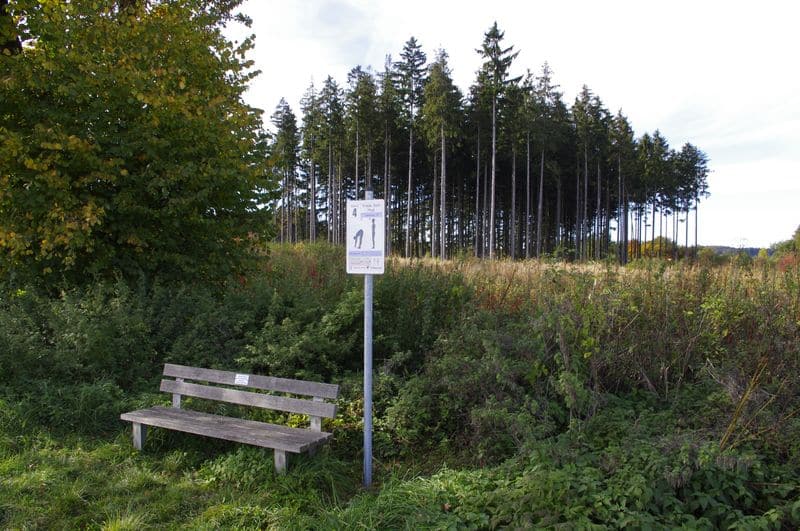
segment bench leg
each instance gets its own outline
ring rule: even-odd
[[[281,475],[286,474],[287,463],[287,459],[285,451],[274,449],[274,462],[276,474]]]
[[[141,451],[145,442],[147,426],[140,423],[132,423],[132,431],[133,445],[135,449]]]

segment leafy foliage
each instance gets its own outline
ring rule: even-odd
[[[133,2],[123,10],[112,1],[36,2],[22,0],[10,6],[24,40],[24,50],[18,55],[0,57],[0,194],[0,274],[24,281],[35,277],[51,284],[64,280],[73,285],[121,273],[132,278],[140,274],[216,278],[239,266],[249,250],[248,237],[269,232],[256,207],[271,184],[265,170],[265,139],[258,112],[243,104],[241,97],[254,73],[244,57],[253,44],[249,38],[236,47],[222,36],[221,29],[238,2],[210,3],[194,0],[155,3]]]

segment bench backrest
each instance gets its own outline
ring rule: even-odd
[[[321,417],[332,418],[336,416],[336,404],[323,401],[327,399],[336,399],[338,395],[338,385],[239,373],[171,364],[165,364],[163,376],[174,377],[175,381],[166,379],[161,381],[160,390],[173,394],[173,407],[179,408],[181,395],[220,401],[242,405],[259,407],[293,413],[310,415],[311,420],[311,429],[321,431]],[[234,386],[259,390],[300,395],[311,398],[295,398],[250,391],[192,383],[185,380]]]

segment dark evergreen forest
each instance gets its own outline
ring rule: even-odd
[[[387,252],[408,256],[446,257],[460,253],[483,257],[531,258],[545,254],[579,260],[615,257],[622,263],[648,254],[674,258],[696,251],[697,205],[707,194],[708,157],[691,142],[673,149],[659,130],[636,136],[632,125],[621,109],[615,113],[606,108],[600,97],[584,84],[573,103],[566,102],[547,62],[535,73],[528,69],[522,77],[509,74],[519,52],[504,41],[504,34],[494,22],[477,50],[483,62],[466,94],[454,84],[445,50],[438,50],[431,62],[414,36],[406,42],[396,62],[388,56],[382,71],[355,66],[342,85],[329,75],[321,87],[310,85],[302,98],[299,119],[284,99],[272,115],[274,134],[270,161],[281,190],[274,203],[280,242],[323,239],[340,245],[344,238],[345,200],[363,198],[367,189],[387,201]]]

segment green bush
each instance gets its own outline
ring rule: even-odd
[[[544,366],[542,342],[535,329],[524,329],[517,323],[509,323],[485,312],[478,312],[441,337],[425,363],[423,372],[408,379],[400,389],[396,400],[387,409],[387,424],[400,442],[410,449],[415,449],[418,444],[438,445],[452,438],[458,447],[468,446],[474,449],[478,460],[493,459],[510,455],[526,441],[550,434],[563,418],[563,412],[549,406],[546,400],[547,390],[541,380],[546,372],[535,368]]]

